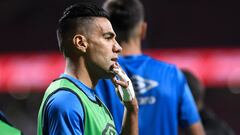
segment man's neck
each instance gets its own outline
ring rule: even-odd
[[[137,55],[142,54],[141,45],[141,41],[138,39],[131,39],[133,40],[129,40],[128,42],[122,42],[121,45],[122,49],[123,47],[122,52],[121,54],[124,56],[131,55]]]
[[[92,80],[89,73],[84,64],[85,63],[80,60],[78,61],[74,61],[67,59],[66,60],[66,64],[64,73],[70,75],[74,77],[90,88],[93,89],[94,89],[94,88],[97,83],[97,81]]]

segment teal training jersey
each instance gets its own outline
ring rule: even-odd
[[[38,122],[38,135],[47,134],[77,134],[77,135],[81,134],[88,135],[99,134],[108,135],[113,134],[117,134],[115,128],[111,114],[102,102],[97,98],[93,92],[93,90],[89,91],[90,89],[85,86],[81,82],[74,78],[70,76],[66,75],[61,75],[65,76],[56,80],[49,86],[44,96],[44,98],[39,111]],[[87,92],[88,94],[84,93]],[[91,94],[91,96],[88,95]]]
[[[21,135],[21,131],[15,128],[1,120],[0,121],[0,135]]]

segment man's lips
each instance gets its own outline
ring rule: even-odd
[[[111,60],[115,62],[110,66],[110,71],[115,74],[114,70],[113,69],[117,67],[118,67],[118,62],[117,64],[118,58],[112,58]]]
[[[110,60],[117,62],[118,60],[118,58],[113,58]]]

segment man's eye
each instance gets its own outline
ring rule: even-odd
[[[104,38],[108,40],[109,40],[113,38],[111,36],[107,36],[107,37]]]

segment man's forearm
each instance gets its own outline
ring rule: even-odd
[[[187,128],[187,134],[190,135],[205,135],[205,132],[201,122],[198,122],[194,124]]]
[[[139,134],[138,125],[138,106],[136,98],[133,99],[133,100],[129,102],[125,102],[124,104],[126,109],[125,108],[124,117],[122,131],[121,135],[137,135]]]
[[[124,135],[138,135],[138,108],[138,104],[133,87],[132,83],[128,76],[127,75],[122,69],[118,63],[117,63],[113,65],[112,69],[116,76],[114,77],[112,79],[113,84],[115,85],[116,91],[119,96],[125,107],[122,130],[121,134]],[[120,78],[117,79],[116,75]]]

